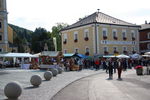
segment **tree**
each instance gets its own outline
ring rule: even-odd
[[[57,50],[60,51],[61,51],[62,47],[61,49],[62,46],[61,45],[61,36],[60,32],[62,28],[63,30],[63,28],[68,26],[68,24],[62,23],[57,23],[57,25],[52,27],[52,32],[51,33],[52,37],[56,37],[57,45]]]
[[[39,27],[40,28],[36,28],[32,35],[32,40],[31,45],[32,43],[31,50],[36,53],[40,52],[44,50],[44,46],[46,42],[48,46],[48,50],[51,51],[55,50],[54,49],[54,45],[51,37],[50,31],[49,33],[46,29]]]

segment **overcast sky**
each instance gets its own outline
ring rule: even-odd
[[[55,23],[61,22],[69,24],[69,25],[75,23],[78,19],[91,14],[97,11],[99,8],[101,13],[102,12],[109,15],[117,18],[131,23],[141,25],[139,24],[144,24],[144,23],[146,19],[149,23],[150,21],[150,0],[7,0],[7,9],[9,14],[8,15],[8,22],[15,25],[29,29],[34,31],[36,27],[42,27],[50,31],[52,27],[53,26],[57,24]]]

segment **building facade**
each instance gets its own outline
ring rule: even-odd
[[[6,4],[6,0],[0,0],[0,52],[9,52],[13,51],[13,49],[17,51],[17,48],[13,46],[13,30],[9,25],[8,27],[7,17],[7,13],[8,15]]]
[[[94,55],[101,54],[105,55],[112,54],[123,54],[121,53],[127,54],[131,54],[137,52],[139,52],[139,35],[138,30],[140,26],[123,21],[105,14],[101,12],[96,12],[92,14],[67,27],[63,29],[62,28],[61,34],[62,32],[62,51],[65,53],[79,53],[89,55]]]
[[[140,53],[143,54],[146,52],[150,52],[150,23],[148,23],[146,22],[145,24],[141,25],[141,29],[139,30],[140,42]]]

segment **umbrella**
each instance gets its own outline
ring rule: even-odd
[[[142,57],[150,57],[150,55],[142,55]]]
[[[131,58],[129,56],[122,54],[115,57],[119,58]]]
[[[141,57],[142,56],[138,54],[134,54],[130,56],[131,58],[136,59],[140,59]]]

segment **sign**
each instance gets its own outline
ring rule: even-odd
[[[123,45],[135,45],[137,43],[134,41],[113,41],[105,40],[101,40],[101,44],[110,44]]]

